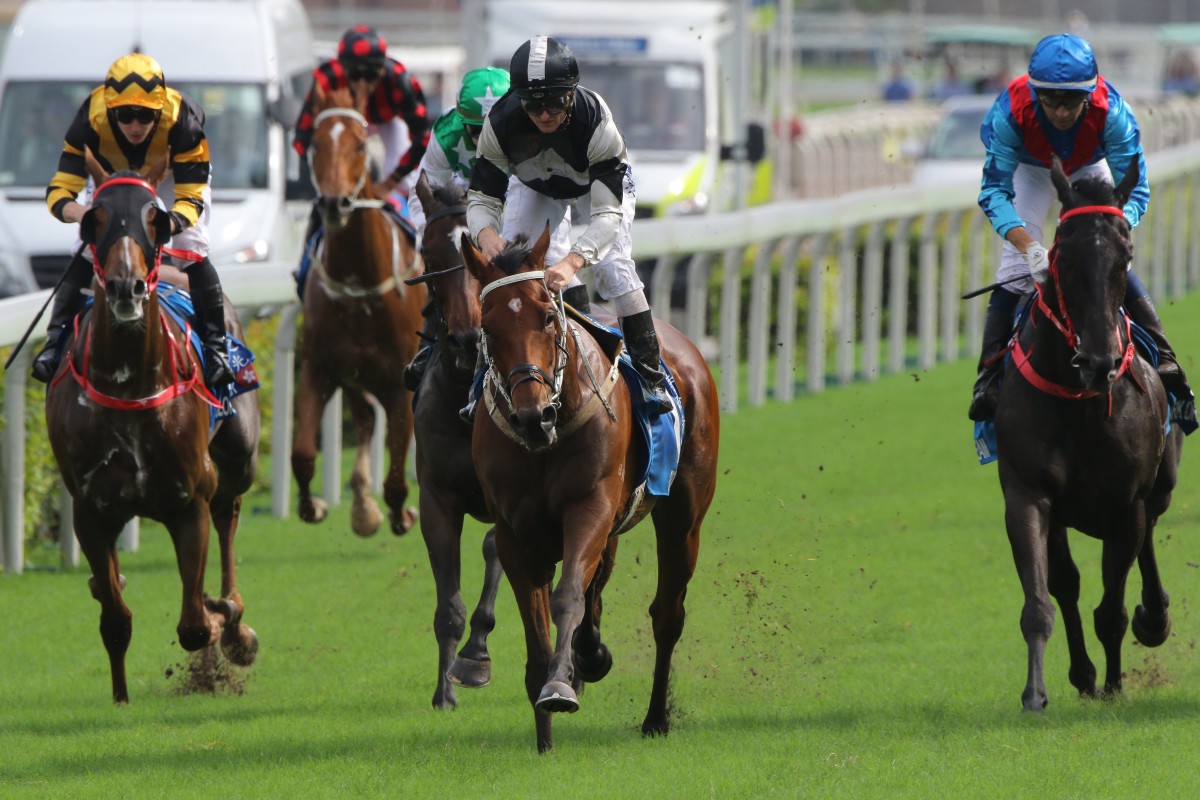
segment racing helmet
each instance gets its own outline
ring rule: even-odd
[[[356,25],[345,32],[339,42],[337,53],[337,60],[346,66],[356,66],[361,65],[382,68],[385,64],[387,56],[387,46],[385,40],[376,29],[365,25]]]
[[[1092,92],[1097,84],[1098,69],[1091,44],[1081,38],[1070,34],[1056,34],[1044,38],[1037,44],[1031,57],[1028,71],[1029,79],[1028,83],[1037,90],[1063,92]]]
[[[497,67],[487,67],[469,71],[464,76],[461,83],[455,110],[462,124],[481,126],[494,103],[510,89],[510,77],[508,71]]]
[[[120,58],[111,65],[105,79],[104,90],[104,100],[107,108],[135,105],[154,110],[161,110],[167,103],[167,93],[165,80],[161,67],[154,58],[140,53],[133,53]]]
[[[548,95],[558,95],[566,92],[579,84],[579,71],[577,62],[570,48],[554,39],[546,36],[537,36],[521,45],[513,55],[510,66],[512,88],[521,99],[536,99]]]

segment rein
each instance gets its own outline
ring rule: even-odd
[[[1050,251],[1050,275],[1053,281],[1059,307],[1053,310],[1046,301],[1044,285],[1035,283],[1036,295],[1035,308],[1052,323],[1063,336],[1069,346],[1078,354],[1081,341],[1066,307],[1058,266],[1058,246],[1057,239]],[[1014,363],[1025,380],[1042,392],[1058,398],[1082,400],[1097,397],[1103,393],[1084,387],[1074,388],[1052,382],[1038,373],[1031,362],[1033,351],[1023,349],[1018,335],[1011,346]],[[1124,217],[1124,212],[1118,207],[1105,205],[1088,205],[1064,211],[1059,217],[1059,224],[1073,217],[1092,214],[1099,214]],[[1125,350],[1114,383],[1129,372],[1135,353],[1130,320],[1125,315]],[[1108,392],[1109,416],[1112,414],[1112,393]],[[1119,322],[1115,333],[1120,341],[1121,331]],[[1036,325],[1036,320],[1031,314],[1031,322]]]

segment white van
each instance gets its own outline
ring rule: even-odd
[[[168,85],[194,98],[204,110],[211,156],[213,196],[210,256],[215,265],[268,261],[296,262],[308,204],[286,208],[288,166],[298,175],[287,134],[295,122],[315,65],[310,24],[300,0],[27,0],[13,22],[0,63],[0,297],[53,286],[68,264],[77,228],[54,219],[45,205],[45,190],[58,165],[64,135],[76,111],[92,89],[101,84],[112,61],[135,50],[151,55],[161,64]]]

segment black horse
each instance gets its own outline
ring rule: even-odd
[[[1027,322],[1014,344],[995,418],[1000,481],[1004,496],[1006,527],[1025,598],[1020,624],[1028,649],[1028,678],[1022,697],[1024,711],[1041,711],[1047,703],[1042,658],[1054,621],[1053,595],[1064,617],[1070,654],[1069,680],[1083,696],[1097,696],[1096,670],[1086,651],[1078,605],[1081,578],[1069,551],[1068,527],[1103,541],[1103,596],[1094,613],[1095,629],[1106,655],[1105,695],[1121,691],[1121,646],[1129,621],[1124,600],[1128,572],[1137,559],[1143,580],[1142,601],[1133,615],[1133,634],[1145,647],[1162,645],[1170,632],[1169,597],[1162,587],[1153,549],[1153,533],[1157,520],[1167,510],[1176,481],[1183,434],[1178,425],[1169,425],[1168,399],[1154,367],[1135,352],[1129,324],[1121,309],[1132,252],[1130,229],[1121,210],[1138,180],[1136,165],[1116,187],[1092,178],[1070,184],[1056,159],[1051,175],[1063,208],[1051,261],[1050,277],[1038,288]]]

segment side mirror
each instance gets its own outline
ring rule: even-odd
[[[760,162],[765,157],[766,151],[766,144],[765,127],[759,123],[748,123],[746,133],[747,133],[746,142],[746,160],[753,164]]]

